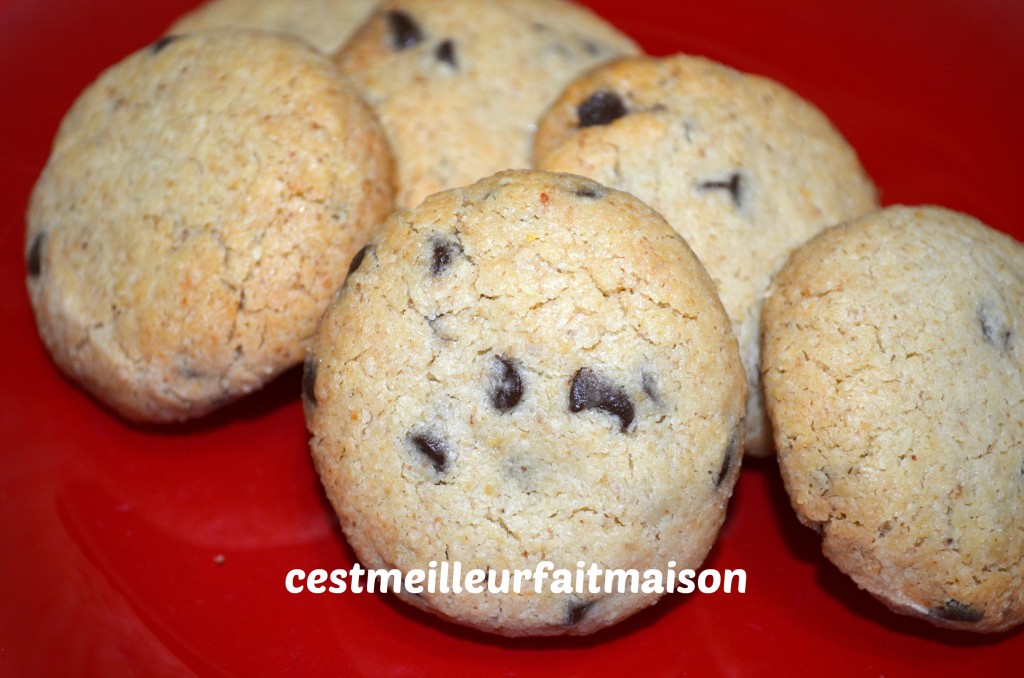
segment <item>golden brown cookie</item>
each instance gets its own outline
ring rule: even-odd
[[[343,277],[349,261],[393,205],[392,161],[380,126],[330,61],[296,39],[240,30],[162,39],[108,70],[80,96],[60,126],[47,164],[32,194],[27,219],[28,287],[41,337],[60,369],[127,418],[140,421],[171,421],[196,417],[257,388],[300,360],[322,312]]]
[[[861,586],[896,611],[925,618],[937,625],[975,631],[1003,631],[1024,621],[1024,263],[1024,246],[970,217],[934,207],[893,207],[827,231],[796,251],[776,279],[764,309],[764,386],[785,486],[801,521],[822,533],[824,554]]]
[[[411,208],[432,192],[464,185],[503,169],[530,167],[533,133],[538,116],[572,78],[590,67],[615,56],[639,52],[636,44],[587,9],[563,0],[393,0],[382,3],[336,56],[338,62],[380,118],[394,149],[399,175],[398,205]]]
[[[366,568],[426,569],[441,561],[495,573],[537,567],[542,560],[575,572],[579,565],[638,570],[699,567],[716,537],[740,466],[745,378],[730,324],[702,265],[662,217],[634,197],[575,176],[515,170],[430,197],[416,210],[396,212],[358,257],[338,299],[326,313],[306,365],[305,402],[313,459],[351,545]],[[545,588],[539,593],[403,593],[405,601],[458,623],[509,636],[592,633],[658,601],[659,593],[582,593]]]
[[[877,207],[874,188],[849,145],[819,110],[777,82],[743,73],[703,58],[678,55],[672,57],[623,59],[591,71],[572,83],[540,121],[536,138],[536,162],[539,169],[578,173],[634,194],[662,213],[696,252],[715,281],[738,338],[750,386],[747,417],[747,452],[760,455],[771,451],[758,374],[759,360],[758,327],[763,294],[790,251],[824,228]]]

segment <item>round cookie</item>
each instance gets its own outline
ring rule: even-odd
[[[742,73],[703,58],[678,55],[667,58],[626,58],[593,70],[572,83],[539,123],[536,138],[536,165],[539,169],[578,173],[637,196],[663,214],[695,251],[715,281],[738,338],[750,386],[746,421],[748,454],[765,455],[772,450],[759,380],[759,321],[762,299],[773,274],[781,267],[790,251],[824,228],[877,208],[876,193],[852,149],[820,111],[780,84],[764,78]]]
[[[825,232],[797,251],[776,279],[763,311],[763,381],[785,486],[801,521],[823,534],[823,553],[854,581],[897,612],[919,616],[941,626],[977,631],[1003,631],[1024,621],[1024,255],[1022,245],[967,216],[934,207],[893,207]]]
[[[324,53],[332,53],[339,48],[368,15],[376,4],[376,0],[209,0],[176,20],[168,30],[168,34],[174,35],[227,27],[245,28],[285,32],[302,38]]]
[[[461,186],[504,169],[530,167],[533,133],[538,116],[571,79],[593,65],[615,56],[639,52],[632,41],[585,8],[562,0],[396,0],[382,3],[335,58],[380,118],[395,152],[399,177],[398,205],[412,208],[428,195],[444,189]]]
[[[104,72],[77,100],[61,124],[47,164],[32,193],[27,216],[26,249],[29,293],[42,339],[60,369],[130,420],[162,422],[196,417],[253,390],[300,361],[330,296],[343,280],[347,263],[393,206],[393,167],[385,137],[371,114],[329,60],[296,39],[242,30],[162,39]]]
[[[429,198],[417,210],[396,212],[352,264],[352,273],[322,322],[306,364],[304,401],[313,459],[351,545],[366,568],[428,569],[431,562],[459,562],[464,571],[528,569],[545,560],[574,572],[580,562],[605,568],[698,568],[716,538],[740,465],[745,381],[738,348],[711,281],[695,256],[659,215],[634,197],[575,176],[512,170]],[[546,588],[538,595],[529,581],[521,594],[402,594],[407,602],[462,624],[510,636],[592,633],[658,600],[658,593],[577,594]]]

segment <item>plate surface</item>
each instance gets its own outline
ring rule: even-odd
[[[796,523],[773,461],[746,461],[723,533],[705,566],[747,570],[747,594],[673,597],[606,632],[587,639],[507,641],[444,624],[382,596],[288,594],[283,585],[290,568],[349,567],[353,558],[321,493],[308,456],[296,370],[264,391],[202,422],[175,428],[132,427],[123,423],[58,375],[38,339],[24,288],[23,210],[58,123],[77,94],[104,68],[151,41],[195,0],[0,0],[0,343],[0,675],[329,675],[598,675],[642,667],[649,675],[822,673],[860,675],[1009,674],[1024,653],[1024,634],[979,636],[946,632],[891,614],[824,560],[815,534]],[[671,0],[594,1],[588,4],[639,40],[652,54],[696,53],[778,79],[821,107],[854,145],[888,203],[934,203],[965,211],[1022,240],[1024,135],[1019,124],[1024,96],[1024,3],[1007,0],[802,0],[681,3]]]

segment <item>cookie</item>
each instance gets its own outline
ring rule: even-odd
[[[412,207],[433,192],[464,185],[504,169],[530,167],[533,130],[538,116],[572,78],[593,65],[617,55],[637,53],[636,44],[588,10],[563,0],[397,0],[381,4],[335,58],[378,115],[396,154],[399,177],[398,205]]]
[[[27,284],[41,337],[59,367],[104,402],[131,420],[161,422],[197,417],[260,386],[301,360],[321,314],[344,276],[347,263],[393,206],[393,168],[385,137],[369,111],[327,58],[296,39],[239,30],[161,39],[109,69],[81,95],[60,125],[50,157],[29,201],[26,238]]]
[[[580,177],[512,170],[432,197],[413,211],[397,211],[352,264],[350,276],[322,322],[305,367],[304,402],[315,464],[349,542],[366,568],[428,569],[431,563],[447,562],[495,573],[536,567],[541,560],[575,572],[579,563],[607,568],[697,568],[715,540],[740,466],[745,380],[735,340],[711,281],[695,256],[658,214],[633,197]],[[657,601],[658,593],[594,594],[532,589],[532,582],[519,594],[403,593],[405,601],[458,623],[509,636],[591,633]]]
[[[800,520],[822,534],[824,554],[863,588],[897,612],[922,617],[940,626],[977,631],[1003,631],[1024,621],[1024,277],[1024,246],[970,217],[934,207],[892,207],[823,233],[795,253],[776,279],[764,309],[763,381],[785,485]]]
[[[624,59],[597,69],[574,81],[540,121],[536,137],[536,165],[540,169],[578,173],[634,194],[662,213],[692,247],[715,281],[739,342],[750,387],[746,421],[748,454],[765,455],[772,451],[759,381],[759,320],[763,294],[790,251],[826,227],[872,210],[877,206],[876,192],[851,147],[818,109],[780,84],[764,78],[743,73],[702,58],[678,55],[670,57]]]
[[[168,30],[168,34],[173,35],[230,27],[285,32],[299,37],[325,53],[332,53],[337,50],[368,15],[377,2],[373,0],[209,0],[176,20]]]

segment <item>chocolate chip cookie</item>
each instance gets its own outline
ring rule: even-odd
[[[427,569],[431,563],[458,562],[464,570],[511,571],[535,567],[541,560],[574,571],[580,563],[607,568],[698,568],[716,538],[740,466],[745,377],[730,324],[703,266],[661,216],[632,196],[576,176],[512,170],[432,197],[415,210],[396,212],[353,261],[347,282],[325,315],[305,367],[304,400],[315,464],[352,547],[366,568]],[[533,592],[532,584],[520,594],[403,593],[405,601],[462,624],[505,635],[585,634],[609,625],[658,600],[658,593]]]
[[[636,44],[587,9],[563,0],[395,0],[382,3],[336,56],[338,62],[380,118],[395,151],[399,175],[398,205],[411,208],[432,192],[464,185],[503,169],[530,167],[533,132],[538,116],[571,79],[593,65],[618,55],[638,53]]]
[[[1024,246],[968,216],[933,207],[893,207],[825,232],[795,252],[774,283],[764,309],[764,386],[785,485],[800,521],[822,533],[824,554],[860,586],[898,612],[919,616],[941,626],[976,631],[1005,631],[1024,619]]]
[[[758,374],[759,358],[758,327],[763,294],[790,251],[824,228],[876,208],[876,192],[851,147],[819,110],[776,81],[744,73],[702,58],[678,55],[667,58],[625,58],[592,71],[573,82],[539,122],[535,148],[537,168],[581,174],[634,194],[662,213],[692,247],[715,280],[739,341],[750,386],[747,414],[747,450],[754,455],[771,451]]]
[[[385,137],[369,111],[328,59],[294,38],[244,31],[228,31],[162,39],[106,71],[80,96],[60,126],[51,155],[29,201],[26,241],[28,288],[41,337],[61,370],[124,416],[137,421],[174,421],[198,416],[257,388],[301,360],[321,314],[343,277],[348,262],[393,205],[393,168]]]

